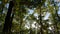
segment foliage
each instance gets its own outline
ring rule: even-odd
[[[55,0],[14,0],[14,7],[13,6],[12,15],[14,13],[14,18],[13,17],[12,28],[11,28],[11,32],[13,32],[14,34],[18,33],[19,34],[21,33],[21,34],[38,34],[42,32],[40,31],[42,27],[43,34],[60,34],[60,15],[58,13],[59,12],[59,7],[58,5],[60,2],[55,2]],[[4,6],[7,6],[7,2],[9,4],[10,0],[0,0],[2,3],[0,3],[0,5],[1,7],[0,7],[0,22],[1,24],[0,24],[0,32],[2,32],[2,29],[3,29],[3,24],[4,24],[5,18],[6,16],[8,8]],[[42,17],[41,19],[43,20],[40,20],[40,17]],[[42,15],[40,16],[40,14]],[[40,23],[40,21],[42,22]],[[40,11],[42,11],[40,12]],[[31,12],[31,14],[30,13]],[[43,23],[41,24],[41,23]],[[41,25],[43,25],[41,26]],[[32,11],[33,11],[33,12]]]

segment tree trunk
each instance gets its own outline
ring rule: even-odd
[[[40,30],[38,33],[39,34],[43,34],[43,29],[42,18],[41,10],[41,6],[39,7],[40,11],[39,20],[39,25],[41,25]]]
[[[14,4],[13,5],[13,1],[10,1],[8,11],[6,16],[4,25],[3,30],[4,34],[7,33],[9,33],[11,31],[12,21],[14,13],[11,18],[12,9]]]

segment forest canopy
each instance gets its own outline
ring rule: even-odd
[[[60,0],[0,0],[0,31],[1,33],[0,34],[60,34]]]

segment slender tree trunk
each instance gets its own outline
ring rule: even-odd
[[[20,11],[20,10],[24,10],[22,9],[21,8],[21,5],[19,5],[20,8],[19,9],[20,13],[20,34],[23,34],[22,27],[23,22],[23,18],[22,11]]]
[[[41,9],[41,5],[39,8],[40,9],[40,13],[39,17],[40,23],[39,24],[41,25],[40,30],[41,31],[37,34],[43,34],[43,30],[42,19]]]
[[[59,34],[57,24],[59,22],[56,21],[58,17],[59,20],[60,17],[58,16],[58,12],[57,10],[55,14],[57,15],[54,17],[57,17],[55,21],[54,19],[55,25],[54,23],[55,27],[55,29],[56,31],[55,30],[56,34]]]
[[[13,1],[10,1],[8,11],[6,16],[4,25],[3,30],[4,34],[7,33],[9,33],[11,31],[12,21],[14,13],[11,18],[12,9],[14,4],[13,5]]]
[[[54,20],[55,24],[54,23],[55,30],[55,34],[59,34],[57,24],[59,22],[56,21],[58,17],[59,20],[60,17],[58,16],[58,12],[56,8],[56,4],[54,2],[55,9],[56,13],[55,11],[55,16]],[[56,20],[55,21],[55,19],[56,19]]]

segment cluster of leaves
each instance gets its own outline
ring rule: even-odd
[[[54,2],[54,0],[14,0],[15,4],[13,9],[16,9],[12,11],[15,12],[14,18],[13,19],[12,29],[11,30],[12,32],[15,32],[14,34],[16,34],[16,32],[21,33],[21,34],[39,34],[41,31],[40,31],[42,26],[42,31],[43,31],[43,34],[54,34],[55,33],[55,34],[60,34],[59,32],[60,32],[59,30],[60,30],[60,20],[59,20],[60,17],[57,12],[58,12],[58,7],[57,4],[58,4],[58,2]],[[2,31],[3,26],[2,26],[4,21],[5,21],[5,17],[8,9],[7,7],[4,6],[8,4],[10,0],[2,0],[0,1],[1,3],[0,3],[0,23],[2,23],[0,28],[1,28],[0,31]],[[41,19],[43,20],[41,20],[39,18],[42,17]],[[41,24],[40,21],[43,23]],[[31,12],[32,14],[29,14]],[[48,16],[48,14],[51,14]],[[33,10],[33,12],[31,10]],[[40,13],[40,11],[42,12]],[[47,18],[46,20],[45,18]],[[48,16],[48,17],[45,16]],[[43,25],[43,26],[40,25]],[[57,3],[55,4],[55,3]],[[41,14],[41,16],[40,15]],[[30,10],[30,11],[29,10]],[[47,15],[46,14],[47,14]],[[2,27],[2,28],[1,27]]]

